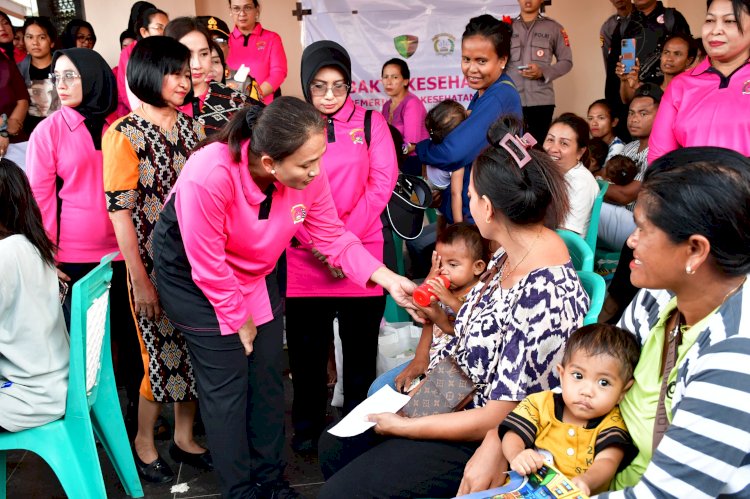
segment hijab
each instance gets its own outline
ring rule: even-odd
[[[101,150],[101,139],[106,117],[116,109],[117,103],[117,90],[116,81],[112,70],[102,57],[94,50],[83,48],[71,48],[57,51],[54,56],[52,64],[53,71],[58,58],[63,55],[67,56],[72,62],[81,76],[82,94],[82,101],[74,109],[84,117],[84,122],[93,140],[96,150]]]
[[[326,40],[321,40],[313,43],[305,48],[302,56],[301,65],[301,80],[303,93],[307,102],[312,102],[312,97],[310,94],[310,84],[318,72],[325,67],[334,67],[340,70],[344,76],[347,84],[351,85],[351,61],[348,53],[344,47],[334,41]]]

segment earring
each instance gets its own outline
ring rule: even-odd
[[[488,224],[491,222],[490,217],[488,217],[485,219],[485,223]]]
[[[685,269],[686,273],[686,274],[691,275],[695,274],[695,270],[693,269],[692,268],[690,264],[688,264]]]
[[[273,175],[277,174],[276,173],[276,171],[277,170],[273,169],[269,172]]]

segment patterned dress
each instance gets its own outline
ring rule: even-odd
[[[477,386],[472,407],[482,407],[490,400],[520,401],[530,394],[555,388],[560,385],[556,365],[561,362],[568,337],[581,326],[589,307],[589,300],[570,261],[564,265],[536,269],[522,278],[511,289],[502,289],[500,285],[500,272],[492,272],[505,252],[499,251],[491,260],[485,282],[474,287],[469,293],[466,301],[457,314],[455,325],[455,335],[447,346],[432,359],[431,367],[446,355],[451,355]]]
[[[166,198],[183,167],[190,152],[205,136],[201,124],[180,112],[172,130],[165,130],[132,113],[114,123],[103,137],[104,183],[108,211],[130,210],[137,237],[140,257],[152,282],[156,286],[153,260],[152,233]],[[157,320],[151,320],[138,316],[137,324],[146,374],[141,386],[141,394],[148,399],[160,402],[172,402],[193,400],[197,398],[194,376],[183,337],[164,313]],[[131,287],[130,292],[131,306],[135,303]]]
[[[223,126],[229,122],[234,113],[246,106],[255,105],[262,105],[261,102],[218,82],[210,82],[207,95],[202,102],[197,100],[192,103],[192,110],[193,116],[204,128],[206,135],[210,136],[219,131]]]

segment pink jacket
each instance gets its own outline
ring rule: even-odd
[[[426,110],[424,105],[417,96],[408,91],[406,95],[394,111],[393,119],[390,124],[398,129],[406,143],[415,144],[430,137],[425,125]],[[384,116],[388,119],[392,103],[389,99],[383,106],[382,111]]]
[[[116,76],[118,96],[118,107],[116,113],[118,118],[126,115],[132,111],[131,106],[129,101],[127,81],[126,75],[128,62],[137,42],[134,42],[122,49],[119,59]]]
[[[703,146],[716,146],[735,150],[746,156],[750,156],[750,60],[732,74],[730,78],[726,78],[711,67],[707,58],[692,70],[675,77],[668,86],[659,107],[649,140],[648,164],[665,154],[680,147]]]
[[[103,164],[102,151],[95,150],[93,142],[84,122],[84,117],[72,108],[62,107],[40,123],[32,133],[28,145],[26,161],[27,173],[35,198],[40,208],[45,229],[53,242],[57,242],[59,247],[57,261],[68,263],[86,263],[97,262],[105,255],[118,250],[118,245],[108,214],[103,193]],[[57,176],[63,181],[58,194],[56,187]],[[62,203],[58,213],[58,196]]]
[[[272,86],[274,90],[278,89],[286,78],[287,74],[287,60],[281,38],[277,33],[265,29],[258,22],[252,32],[246,37],[235,27],[229,38],[229,52],[226,62],[228,67],[236,71],[243,63],[250,68],[250,73],[260,84],[267,82]],[[273,101],[273,94],[264,96],[264,102],[267,104]]]
[[[347,231],[337,216],[327,176],[322,168],[319,176],[304,190],[293,189],[276,182],[268,219],[259,219],[260,206],[266,197],[253,180],[247,167],[247,142],[242,145],[242,161],[238,164],[233,162],[226,144],[213,143],[193,153],[187,162],[171,194],[175,199],[175,208],[185,250],[192,268],[192,278],[215,309],[222,335],[233,334],[252,316],[256,326],[270,321],[273,317],[264,279],[274,268],[279,257],[300,226],[305,226],[316,247],[345,272],[358,288],[375,286],[368,279],[382,264],[366,252],[355,235]]]
[[[328,174],[334,204],[339,216],[345,227],[359,238],[369,253],[379,261],[383,262],[383,244],[381,216],[390,198],[398,175],[398,167],[393,143],[387,123],[380,113],[373,111],[371,121],[371,140],[369,149],[365,141],[364,128],[365,109],[354,105],[352,99],[348,97],[342,108],[328,119],[328,145],[322,160]],[[296,235],[304,247],[287,249],[288,274],[287,279],[287,297],[327,296],[350,297],[375,296],[382,295],[382,288],[377,287],[364,290],[347,279],[337,279],[332,277],[326,265],[317,260],[310,251],[311,237],[302,230]]]

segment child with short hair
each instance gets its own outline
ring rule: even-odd
[[[461,104],[454,100],[443,100],[428,112],[425,119],[425,126],[429,132],[430,140],[435,144],[441,143],[449,133],[468,117],[468,112]],[[432,188],[441,191],[449,187],[451,195],[450,217],[451,223],[463,222],[463,196],[464,168],[459,168],[451,173],[425,164],[423,175]],[[444,212],[442,216],[448,216]]]
[[[432,256],[432,268],[426,280],[435,296],[436,300],[431,306],[441,309],[440,318],[433,323],[428,321],[423,325],[422,332],[416,351],[415,357],[410,363],[395,379],[396,389],[401,390],[409,387],[412,381],[426,372],[437,352],[453,339],[453,325],[457,311],[461,308],[469,291],[475,286],[486,269],[488,252],[486,243],[475,226],[464,223],[459,223],[448,226],[438,233],[435,251]],[[445,275],[451,284],[447,288],[441,280],[435,278],[439,275]]]
[[[638,173],[638,165],[630,158],[623,155],[616,155],[606,162],[601,177],[613,184],[620,186],[627,185],[632,182],[635,177]]]
[[[640,348],[633,334],[620,328],[606,324],[593,324],[579,329],[569,337],[562,363],[558,365],[562,394],[546,391],[527,396],[506,418],[498,430],[502,439],[502,449],[511,469],[522,475],[533,473],[545,463],[544,452],[553,459],[553,465],[572,480],[586,495],[606,489],[624,460],[632,460],[634,447],[617,405],[634,382],[633,373],[640,354]]]

